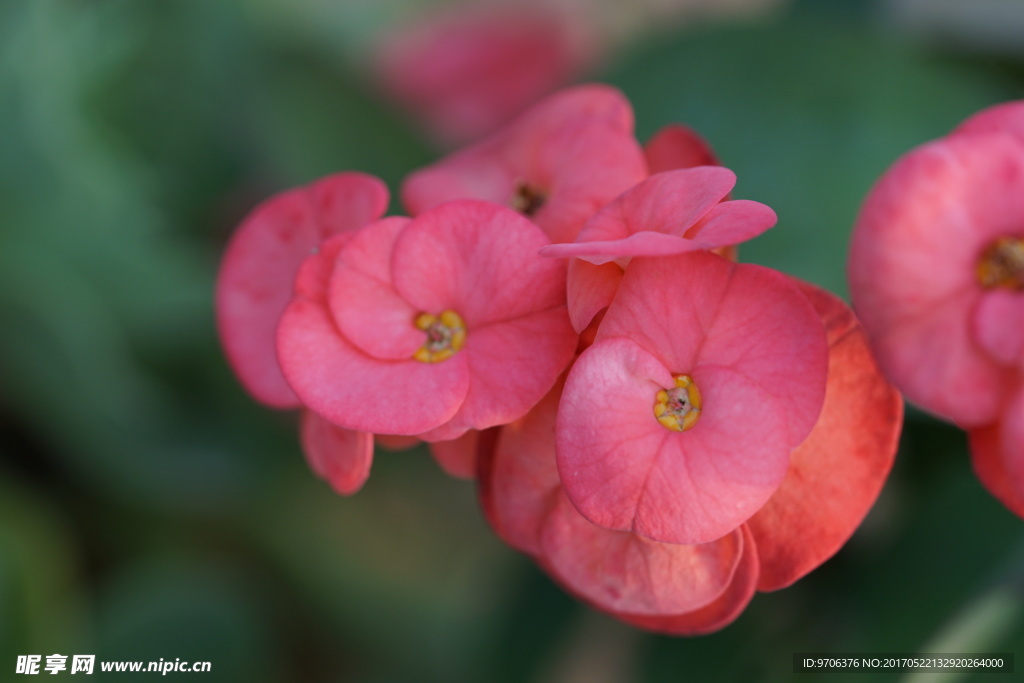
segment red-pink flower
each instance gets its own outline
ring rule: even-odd
[[[568,17],[552,7],[533,2],[503,5],[461,6],[448,13],[429,18],[386,36],[378,48],[375,65],[381,90],[420,118],[427,128],[444,143],[462,143],[492,132],[536,101],[569,81],[594,60],[595,49],[581,16]]]
[[[302,404],[285,381],[277,361],[275,343],[277,325],[292,296],[293,284],[303,260],[326,240],[334,235],[337,243],[349,239],[358,229],[383,215],[390,195],[380,180],[364,174],[350,172],[331,175],[308,186],[284,192],[261,204],[247,217],[233,237],[222,262],[217,284],[216,305],[218,327],[227,357],[244,387],[260,402],[279,409],[302,408]],[[311,468],[338,492],[347,495],[358,491],[368,477],[373,455],[373,435],[341,429],[307,410],[301,417],[300,441]]]
[[[483,199],[514,208],[541,227],[553,242],[571,242],[587,219],[608,202],[647,176],[643,152],[633,136],[633,114],[628,101],[616,90],[606,86],[590,85],[564,90],[544,100],[494,135],[412,174],[402,186],[402,200],[412,216],[449,200],[465,198]]]
[[[551,257],[575,257],[589,265],[570,263],[568,294],[570,315],[577,330],[585,329],[597,312],[609,305],[621,281],[623,271],[630,258],[637,256],[665,256],[701,250],[712,250],[735,245],[757,236],[777,222],[776,212],[763,204],[746,200],[723,201],[736,184],[736,175],[728,169],[718,166],[701,166],[657,173],[621,195],[588,220],[573,243],[552,245],[542,249],[541,254]]]
[[[487,518],[504,541],[527,553],[566,588],[596,607],[643,628],[681,635],[703,634],[724,627],[740,614],[756,590],[769,591],[787,586],[831,557],[851,535],[877,497],[894,458],[902,416],[901,396],[880,375],[853,314],[838,298],[803,283],[800,288],[824,323],[830,344],[828,386],[821,415],[810,435],[791,455],[786,475],[769,501],[746,522],[715,541],[694,546],[662,543],[629,532],[606,529],[588,522],[567,499],[559,479],[554,446],[560,387],[556,387],[525,419],[502,428],[482,450],[480,493]]]
[[[912,402],[970,431],[975,467],[984,483],[1012,509],[1021,512],[1024,495],[1024,417],[1021,398],[1024,373],[1024,101],[989,108],[966,121],[952,135],[912,150],[887,171],[868,195],[855,228],[849,262],[851,295],[885,372]]]
[[[564,266],[536,256],[537,250],[549,242],[537,227],[511,210],[484,202],[466,200],[444,204],[413,219],[393,217],[373,223],[337,247],[336,256],[328,262],[319,254],[306,260],[296,282],[296,297],[284,314],[278,333],[278,354],[285,376],[303,403],[338,426],[375,433],[417,435],[431,441],[454,439],[470,429],[481,429],[517,419],[539,401],[571,359],[577,340],[568,322],[564,301]]]
[[[784,275],[755,265],[735,264],[713,254],[694,252],[672,257],[633,259],[592,345],[579,358],[568,377],[559,410],[557,440],[559,473],[567,495],[586,518],[599,526],[632,532],[662,542],[694,544],[717,540],[740,525],[767,501],[785,476],[791,451],[805,439],[818,418],[825,391],[828,351],[822,324],[810,303]]]

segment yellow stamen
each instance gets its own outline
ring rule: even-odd
[[[443,361],[451,357],[464,346],[466,339],[466,328],[461,316],[451,310],[445,310],[436,316],[428,313],[421,313],[415,318],[413,323],[416,328],[426,333],[427,339],[423,346],[412,355],[415,360],[426,363],[435,363]]]
[[[699,419],[702,408],[702,397],[696,384],[689,375],[675,375],[674,380],[674,387],[667,390],[659,390],[656,394],[653,410],[655,417],[662,426],[673,431],[686,431],[694,427]]]
[[[509,207],[528,217],[532,217],[542,207],[546,200],[546,196],[539,190],[523,181],[519,181],[516,185],[513,195],[509,201]]]
[[[986,289],[1001,289],[1024,290],[1024,237],[1002,237],[993,242],[981,255],[976,268],[977,281]]]

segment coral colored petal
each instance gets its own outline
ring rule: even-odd
[[[598,266],[576,259],[569,262],[567,281],[568,309],[573,328],[581,333],[588,327],[598,312],[607,307],[613,299],[623,275],[623,269],[615,263]]]
[[[549,241],[535,225],[515,212],[494,204],[472,200],[463,200],[445,204],[420,215],[408,226],[395,246],[392,265],[395,287],[405,300],[421,311],[436,314],[449,308],[461,315],[467,326],[467,344],[471,344],[476,328],[565,304],[565,264],[537,257],[537,251]]]
[[[373,434],[340,428],[307,409],[302,416],[300,435],[303,451],[310,466],[316,474],[327,481],[340,495],[350,495],[359,491],[369,476],[373,457]]]
[[[986,427],[976,429],[969,431],[969,443],[973,468],[981,483],[992,495],[1017,516],[1024,518],[1024,483],[1010,475],[1003,452],[1000,425],[997,423]]]
[[[493,324],[469,332],[463,353],[467,357],[471,379],[468,393],[461,409],[452,421],[453,425],[482,429],[507,423],[522,417],[542,399],[572,360],[576,349],[578,337],[571,327],[565,307],[560,307]]]
[[[307,299],[296,299],[287,309],[278,328],[278,358],[286,378],[304,404],[330,421],[347,428],[376,433],[412,435],[426,431],[446,422],[458,411],[468,391],[469,373],[464,356],[459,354],[440,363],[428,364],[413,360],[397,362],[377,360],[362,353],[341,336],[324,307]]]
[[[830,348],[828,385],[821,416],[808,438],[793,452],[787,477],[765,506],[746,523],[756,540],[760,566],[759,590],[770,591],[788,586],[832,556],[849,539],[878,496],[895,459],[903,415],[903,401],[897,390],[889,384],[876,366],[865,336],[851,311],[839,298],[811,285],[801,283],[801,287],[825,322]]]
[[[599,331],[598,340],[610,337],[629,337],[664,363],[674,373],[686,373],[703,364],[733,368],[772,396],[784,413],[782,424],[793,448],[807,436],[817,419],[824,396],[829,351],[821,321],[808,301],[785,275],[759,266],[732,263],[712,254],[698,252],[671,257],[633,259]]]
[[[669,124],[658,131],[644,146],[644,153],[648,166],[648,170],[651,175],[671,170],[701,166],[718,166],[720,163],[709,144],[693,130],[680,124]]]
[[[392,451],[401,451],[410,449],[416,446],[420,443],[420,439],[412,436],[404,436],[384,434],[376,434],[374,437],[376,445]]]
[[[536,556],[541,554],[541,529],[550,509],[561,496],[561,487],[555,462],[555,418],[563,383],[559,382],[537,406],[522,419],[501,428],[494,448],[489,455],[480,456],[490,460],[480,481],[481,488],[488,492],[481,495],[489,502],[490,520],[498,535],[512,547]]]
[[[879,181],[866,199],[854,232],[848,266],[852,300],[883,370],[913,403],[963,426],[983,425],[995,420],[1006,374],[976,345],[969,332],[970,315],[982,291],[976,281],[977,258],[998,237],[1020,233],[1019,216],[1024,215],[1024,146],[1007,134],[958,135],[920,147],[902,158]]]
[[[226,250],[217,281],[216,300],[218,329],[230,363],[243,384],[257,400],[274,407],[289,408],[298,406],[298,400],[285,381],[277,365],[274,342],[277,324],[292,295],[292,285],[302,261],[326,239],[334,234],[353,230],[380,216],[387,207],[388,190],[377,178],[359,173],[343,173],[328,177],[308,187],[290,191],[272,198],[255,209],[240,227]]]
[[[1024,141],[1024,100],[1013,101],[990,107],[970,117],[954,130],[953,135],[966,134],[984,134],[1004,132],[1011,134]]]
[[[389,217],[368,226],[358,233],[339,251],[329,286],[329,305],[334,321],[347,340],[369,355],[382,360],[409,360],[425,341],[425,334],[413,325],[418,312],[395,289],[392,283],[391,260],[395,242],[411,222],[407,218]]]
[[[630,624],[649,630],[679,636],[688,636],[708,634],[719,630],[731,623],[742,613],[754,595],[758,580],[758,561],[754,543],[749,531],[743,526],[743,553],[732,580],[726,591],[712,603],[697,610],[683,614],[668,616],[645,616],[616,613],[617,617]]]
[[[710,249],[739,244],[760,235],[777,223],[777,215],[771,208],[761,203],[747,200],[733,200],[718,204],[704,217],[700,223],[688,232],[687,236],[693,239],[704,248]]]
[[[455,439],[446,441],[436,442],[429,444],[431,454],[445,472],[451,476],[458,478],[471,479],[475,478],[476,468],[477,449],[480,432],[473,430]]]
[[[999,422],[1000,430],[1000,444],[1002,451],[1002,458],[1011,480],[1018,491],[1024,489],[1024,386],[1020,386],[1015,395],[1007,403]]]
[[[1007,290],[996,290],[984,293],[978,301],[971,320],[973,338],[997,363],[1024,368],[1024,294]]]
[[[594,525],[581,516],[565,496],[561,496],[549,514],[542,533],[543,553],[552,572],[574,592],[605,611],[652,615],[675,614],[693,611],[711,603],[724,592],[730,583],[743,550],[742,533],[738,530],[715,542],[699,545],[680,545],[655,542],[628,532],[610,530]]]

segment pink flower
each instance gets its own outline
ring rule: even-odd
[[[370,225],[339,245],[337,237],[304,263],[296,282],[296,297],[285,312],[278,330],[278,355],[286,378],[303,403],[331,422],[346,428],[376,433],[418,435],[430,442],[457,438],[470,429],[481,429],[521,418],[547,391],[571,359],[577,340],[567,319],[564,301],[564,267],[536,256],[536,250],[549,242],[535,225],[508,209],[484,202],[467,200],[447,203],[412,219],[390,217]]]
[[[623,270],[633,256],[664,256],[702,250],[712,250],[735,245],[759,235],[777,222],[774,210],[762,204],[745,200],[723,201],[735,186],[736,176],[731,170],[717,166],[700,166],[655,174],[621,195],[588,220],[573,243],[551,245],[541,250],[542,255],[553,257],[576,257],[590,265],[571,263],[568,284],[569,308],[575,329],[581,330],[587,326],[597,312],[609,305],[621,281]]]
[[[377,178],[359,173],[342,173],[326,177],[308,186],[281,193],[261,204],[245,219],[234,235],[225,253],[218,276],[215,298],[218,328],[227,357],[243,385],[259,401],[274,408],[297,408],[300,402],[282,376],[277,362],[274,339],[278,322],[292,296],[292,285],[302,261],[331,235],[351,233],[384,214],[389,198],[387,188]]]
[[[277,361],[275,343],[277,325],[291,298],[293,282],[304,259],[333,235],[338,242],[349,239],[359,228],[383,215],[390,195],[381,181],[368,175],[353,172],[335,174],[305,187],[283,192],[260,205],[246,218],[230,242],[217,277],[216,304],[218,326],[227,357],[243,385],[258,401],[278,409],[302,408],[302,403],[286,383]],[[343,496],[357,492],[368,477],[373,455],[373,434],[343,430],[307,410],[302,413],[300,437],[304,453],[312,469]]]
[[[851,295],[885,372],[910,400],[937,415],[971,431],[972,456],[980,478],[1007,506],[1021,514],[1024,489],[1024,402],[1021,398],[1024,372],[1024,207],[1024,101],[987,109],[963,123],[952,135],[910,151],[885,173],[868,195],[855,228],[849,261]]]
[[[558,475],[555,452],[556,414],[562,389],[557,386],[526,418],[501,429],[482,450],[480,493],[487,519],[506,542],[530,555],[563,586],[589,603],[628,622],[647,629],[682,635],[707,633],[724,627],[739,615],[757,590],[768,591],[787,586],[831,557],[851,535],[877,497],[894,458],[902,417],[900,394],[884,380],[873,361],[864,336],[851,312],[838,298],[803,283],[799,286],[827,328],[830,348],[828,386],[821,415],[810,435],[791,455],[786,475],[768,502],[747,521],[715,541],[694,545],[660,543],[627,530],[612,530],[592,524],[579,513],[566,496]],[[660,429],[652,413],[648,419]]]
[[[819,417],[826,384],[828,351],[821,321],[809,302],[784,275],[758,266],[732,263],[710,253],[692,252],[681,256],[634,259],[601,325],[595,343],[580,356],[568,378],[559,410],[557,433],[558,466],[565,492],[579,511],[594,524],[670,543],[695,544],[717,540],[736,528],[764,504],[785,478],[790,452],[804,440]]]
[[[540,226],[554,243],[572,241],[585,221],[598,209],[647,176],[643,152],[633,137],[633,117],[630,105],[619,92],[607,86],[589,85],[565,90],[544,100],[494,135],[411,175],[402,186],[402,201],[412,216],[452,199],[476,198],[515,208]]]
[[[502,5],[462,6],[386,36],[375,55],[379,84],[385,93],[419,117],[428,129],[443,143],[462,143],[492,132],[542,97],[568,82],[594,60],[593,44],[580,17],[566,17],[552,7],[533,2]]]
[[[679,124],[670,124],[659,130],[643,147],[649,173],[653,175],[662,172],[699,166],[717,166],[721,164],[711,145],[690,128]]]

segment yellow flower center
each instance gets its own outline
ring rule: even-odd
[[[423,363],[436,363],[448,359],[464,346],[466,338],[466,328],[461,316],[451,310],[446,310],[436,316],[428,313],[422,313],[417,316],[414,322],[414,326],[426,334],[426,340],[423,346],[414,353],[413,358]]]
[[[702,407],[702,400],[700,392],[696,384],[689,375],[675,375],[674,380],[675,385],[672,389],[658,391],[653,409],[654,415],[660,424],[667,429],[674,431],[686,431],[694,427],[699,419]]]
[[[999,288],[1017,290],[1024,290],[1024,238],[1018,237],[1002,237],[993,242],[982,254],[977,264],[976,271],[978,282],[986,289],[995,289]]]

